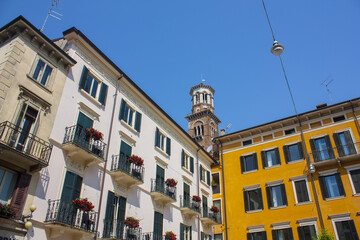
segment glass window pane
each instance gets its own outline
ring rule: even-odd
[[[91,85],[92,85],[93,77],[90,75],[88,75],[86,81],[84,88],[84,90],[88,93],[90,93]]]
[[[1,181],[0,184],[1,188],[0,189],[0,202],[6,204],[9,199],[10,198],[14,188],[16,179],[16,174],[0,169],[0,175],[2,175]]]
[[[356,193],[360,193],[360,169],[356,169],[358,170],[352,170],[350,171],[352,182],[354,186],[355,190]]]
[[[131,127],[133,124],[132,125],[133,122],[133,118],[134,112],[130,107],[129,112],[129,119],[128,123]]]
[[[271,188],[272,196],[274,205],[273,203],[274,208],[275,207],[282,206],[284,205],[282,199],[281,189],[280,184],[279,186],[275,186]]]
[[[344,156],[350,155],[351,154],[350,150],[349,146],[350,147],[348,142],[347,142],[344,131],[343,133],[340,133],[338,134],[340,142],[343,152]]]
[[[299,160],[301,159],[299,149],[297,144],[292,145],[288,146],[288,150],[290,157],[290,161],[294,161]]]
[[[39,60],[36,67],[32,77],[36,80],[38,80],[38,77],[41,76],[41,72],[42,72],[45,65],[45,64],[40,58]]]
[[[212,177],[212,186],[213,194],[217,194],[220,193],[220,184],[219,173],[215,173],[217,174],[213,174]]]
[[[296,181],[295,184],[296,193],[298,202],[305,202],[309,201],[309,198],[307,188],[306,181],[304,180],[299,180],[301,181]]]
[[[334,197],[340,196],[340,194],[336,179],[335,175],[330,175],[332,176],[327,176],[324,178],[326,186],[328,193],[329,198]]]
[[[94,79],[93,82],[93,84],[91,92],[91,96],[95,98],[97,93],[98,85],[99,85],[97,81]]]
[[[40,82],[42,85],[46,85],[47,82],[50,77],[51,74],[53,69],[49,66],[47,65],[45,69],[45,71]]]
[[[251,156],[245,156],[246,169],[244,170],[249,171],[256,169],[255,168],[254,159],[253,155],[249,155]]]
[[[250,210],[256,210],[261,209],[261,202],[260,195],[258,190],[251,190],[253,191],[248,191],[248,194],[250,206]]]
[[[350,225],[350,221],[340,221],[335,223],[336,227],[336,229],[339,239],[340,240],[358,239],[358,236],[352,236],[354,235],[352,231],[351,230]]]
[[[272,151],[267,151],[266,153],[267,159],[267,163],[268,167],[270,167],[278,164],[276,162],[276,157],[275,150],[270,150]]]
[[[315,140],[315,144],[316,148],[320,161],[326,160],[330,159],[330,158],[327,146],[325,139],[326,138],[320,138]]]

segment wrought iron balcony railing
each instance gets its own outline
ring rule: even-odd
[[[143,233],[142,238],[142,240],[165,240],[165,236],[164,238],[163,234],[160,234],[152,232],[146,232],[148,233]]]
[[[166,184],[165,181],[161,181],[157,179],[151,179],[151,192],[156,192],[161,193],[164,195],[165,195],[175,201],[176,201],[176,187],[172,187]]]
[[[115,171],[119,170],[126,173],[131,176],[136,178],[142,182],[143,182],[144,176],[144,167],[142,166],[138,166],[131,162],[127,161],[127,160],[124,154],[121,153],[120,155],[114,155],[112,156],[112,160],[111,171]]]
[[[105,219],[104,222],[103,237],[104,239],[108,238],[115,239],[124,239],[124,227],[123,220],[116,219],[112,220],[109,220]]]
[[[35,135],[30,133],[15,125],[7,121],[0,124],[0,143],[13,150],[19,153],[29,157],[34,161],[38,163],[44,167],[48,165],[49,160],[52,150],[52,144],[46,141],[41,139]]]
[[[194,201],[191,196],[180,196],[181,200],[180,205],[181,208],[188,208],[199,213],[201,213],[201,202]]]
[[[204,218],[208,218],[212,220],[217,223],[221,223],[221,221],[220,212],[214,212],[209,209],[211,208],[202,208],[202,213],[201,217]]]
[[[86,151],[93,154],[102,159],[104,159],[104,157],[106,145],[102,140],[96,140],[92,138],[86,133],[86,129],[78,125],[73,125],[75,126],[67,127],[65,129],[65,134],[63,142],[63,144],[72,143],[80,147]]]
[[[336,147],[332,147],[317,151],[312,151],[314,152],[310,153],[310,158],[313,163],[318,163],[336,159],[343,159],[358,155],[359,153],[357,152],[358,146],[359,148],[359,143],[353,143],[344,145],[339,145]]]
[[[48,200],[48,209],[45,221],[47,223],[53,223],[58,224],[67,225],[71,227],[80,229],[95,233],[98,213],[93,211],[85,211],[81,209],[76,208],[72,203],[67,203],[63,201],[59,200]]]

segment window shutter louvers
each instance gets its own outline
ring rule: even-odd
[[[125,120],[125,109],[126,103],[123,98],[121,101],[120,109],[119,118],[121,120]]]
[[[273,203],[271,193],[271,188],[270,187],[266,187],[267,198],[268,202],[268,206],[269,208],[273,207]]]
[[[106,101],[108,89],[108,86],[104,83],[102,83],[101,86],[99,98],[99,102],[103,105],[105,106],[106,105]]]
[[[205,180],[201,178],[203,178],[203,170],[204,172],[202,165],[200,165],[200,180],[204,181]]]
[[[267,161],[266,152],[265,151],[261,151],[261,156],[263,167],[264,168],[268,166]]]
[[[167,141],[166,144],[166,152],[170,157],[171,153],[171,139],[167,137],[166,140]]]
[[[305,238],[305,234],[302,226],[298,226],[300,227],[297,227],[298,232],[299,240],[307,240]]]
[[[276,160],[277,164],[279,164],[280,166],[281,162],[280,157],[279,150],[277,147],[275,150]]]
[[[334,153],[331,142],[330,138],[327,134],[325,137],[325,140],[327,147],[329,153],[330,159],[334,159],[335,158]]]
[[[287,145],[284,145],[283,148],[284,155],[286,163],[289,163],[287,162],[291,161],[289,154],[288,147]]]
[[[247,233],[247,240],[253,240],[252,237],[251,233]]]
[[[345,196],[346,195],[345,192],[344,187],[342,182],[340,173],[337,173],[335,176],[339,190],[339,192],[341,196]]]
[[[211,186],[210,185],[210,173],[211,172],[207,171],[207,185]]]
[[[253,155],[255,169],[258,170],[258,162],[257,155],[255,152]]]
[[[343,146],[342,145],[339,138],[339,134],[338,133],[334,133],[333,136],[335,143],[335,144],[337,148],[338,153],[340,157],[344,156]]]
[[[272,232],[273,240],[279,240],[278,235],[278,230],[272,230]]]
[[[205,233],[201,232],[201,240],[204,240],[204,234]]]
[[[359,238],[356,230],[355,225],[353,220],[350,220],[348,221],[350,230],[353,238],[353,240],[359,240]]]
[[[344,133],[346,141],[346,143],[351,155],[354,154],[356,154],[356,150],[352,139],[351,135],[349,131],[345,131]]]
[[[156,127],[155,140],[155,146],[158,147],[159,147],[160,137],[159,129],[157,128]]]
[[[282,184],[280,185],[282,197],[283,203],[284,205],[288,205],[286,193],[285,184]]]
[[[190,227],[190,240],[192,240],[192,227],[190,225],[189,229]]]
[[[264,209],[264,207],[262,195],[261,189],[260,188],[256,190],[258,193],[260,201],[260,208],[263,209]]]
[[[263,231],[262,234],[262,238],[263,240],[267,240],[267,238],[266,231]]]
[[[319,160],[318,154],[317,150],[315,146],[315,142],[314,139],[310,139],[310,146],[312,150],[312,154],[315,162],[318,162]]]
[[[134,129],[138,132],[140,132],[141,126],[142,114],[138,112],[136,112],[135,120],[135,124]]]
[[[185,165],[185,154],[183,149],[182,148],[181,157],[181,166],[184,167]]]
[[[324,177],[319,177],[319,181],[322,194],[324,201],[327,197],[328,199],[328,194],[325,182]]]
[[[180,240],[184,240],[184,226],[181,222],[180,225]]]
[[[244,191],[243,193],[244,197],[244,201],[245,209],[246,212],[250,210],[249,207],[249,200],[248,191]]]
[[[190,172],[193,173],[194,173],[194,158],[192,157],[190,157]]]
[[[106,209],[105,216],[104,232],[103,235],[105,238],[109,238],[112,231],[113,222],[114,204],[114,193],[113,193],[109,191],[108,194]]]
[[[22,214],[23,208],[26,200],[27,194],[31,179],[32,176],[28,174],[21,174],[18,181],[16,186],[12,197],[11,204],[14,208],[18,209],[18,211],[16,214],[16,216],[21,216]]]
[[[246,157],[242,156],[240,158],[241,172],[243,173],[245,170],[245,158]]]
[[[292,228],[288,228],[289,240],[293,240],[293,235]]]
[[[86,82],[89,72],[89,71],[84,65],[82,72],[82,74],[80,80],[79,87],[80,89],[84,89],[85,87]]]
[[[299,142],[298,144],[297,142],[300,156],[301,159],[304,159],[304,152],[302,142]]]

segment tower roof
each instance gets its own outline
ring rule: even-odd
[[[206,88],[210,90],[213,95],[215,92],[215,91],[211,86],[203,84],[204,83],[200,83],[200,84],[195,86],[190,89],[190,93],[188,94],[192,95],[195,90],[202,88]]]

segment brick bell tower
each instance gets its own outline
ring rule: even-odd
[[[212,139],[219,136],[218,125],[221,122],[214,113],[214,97],[215,90],[210,86],[202,83],[191,88],[190,93],[192,97],[192,114],[185,117],[188,121],[188,132],[191,137],[196,141],[208,152],[217,159],[218,153],[217,145],[213,143]]]

